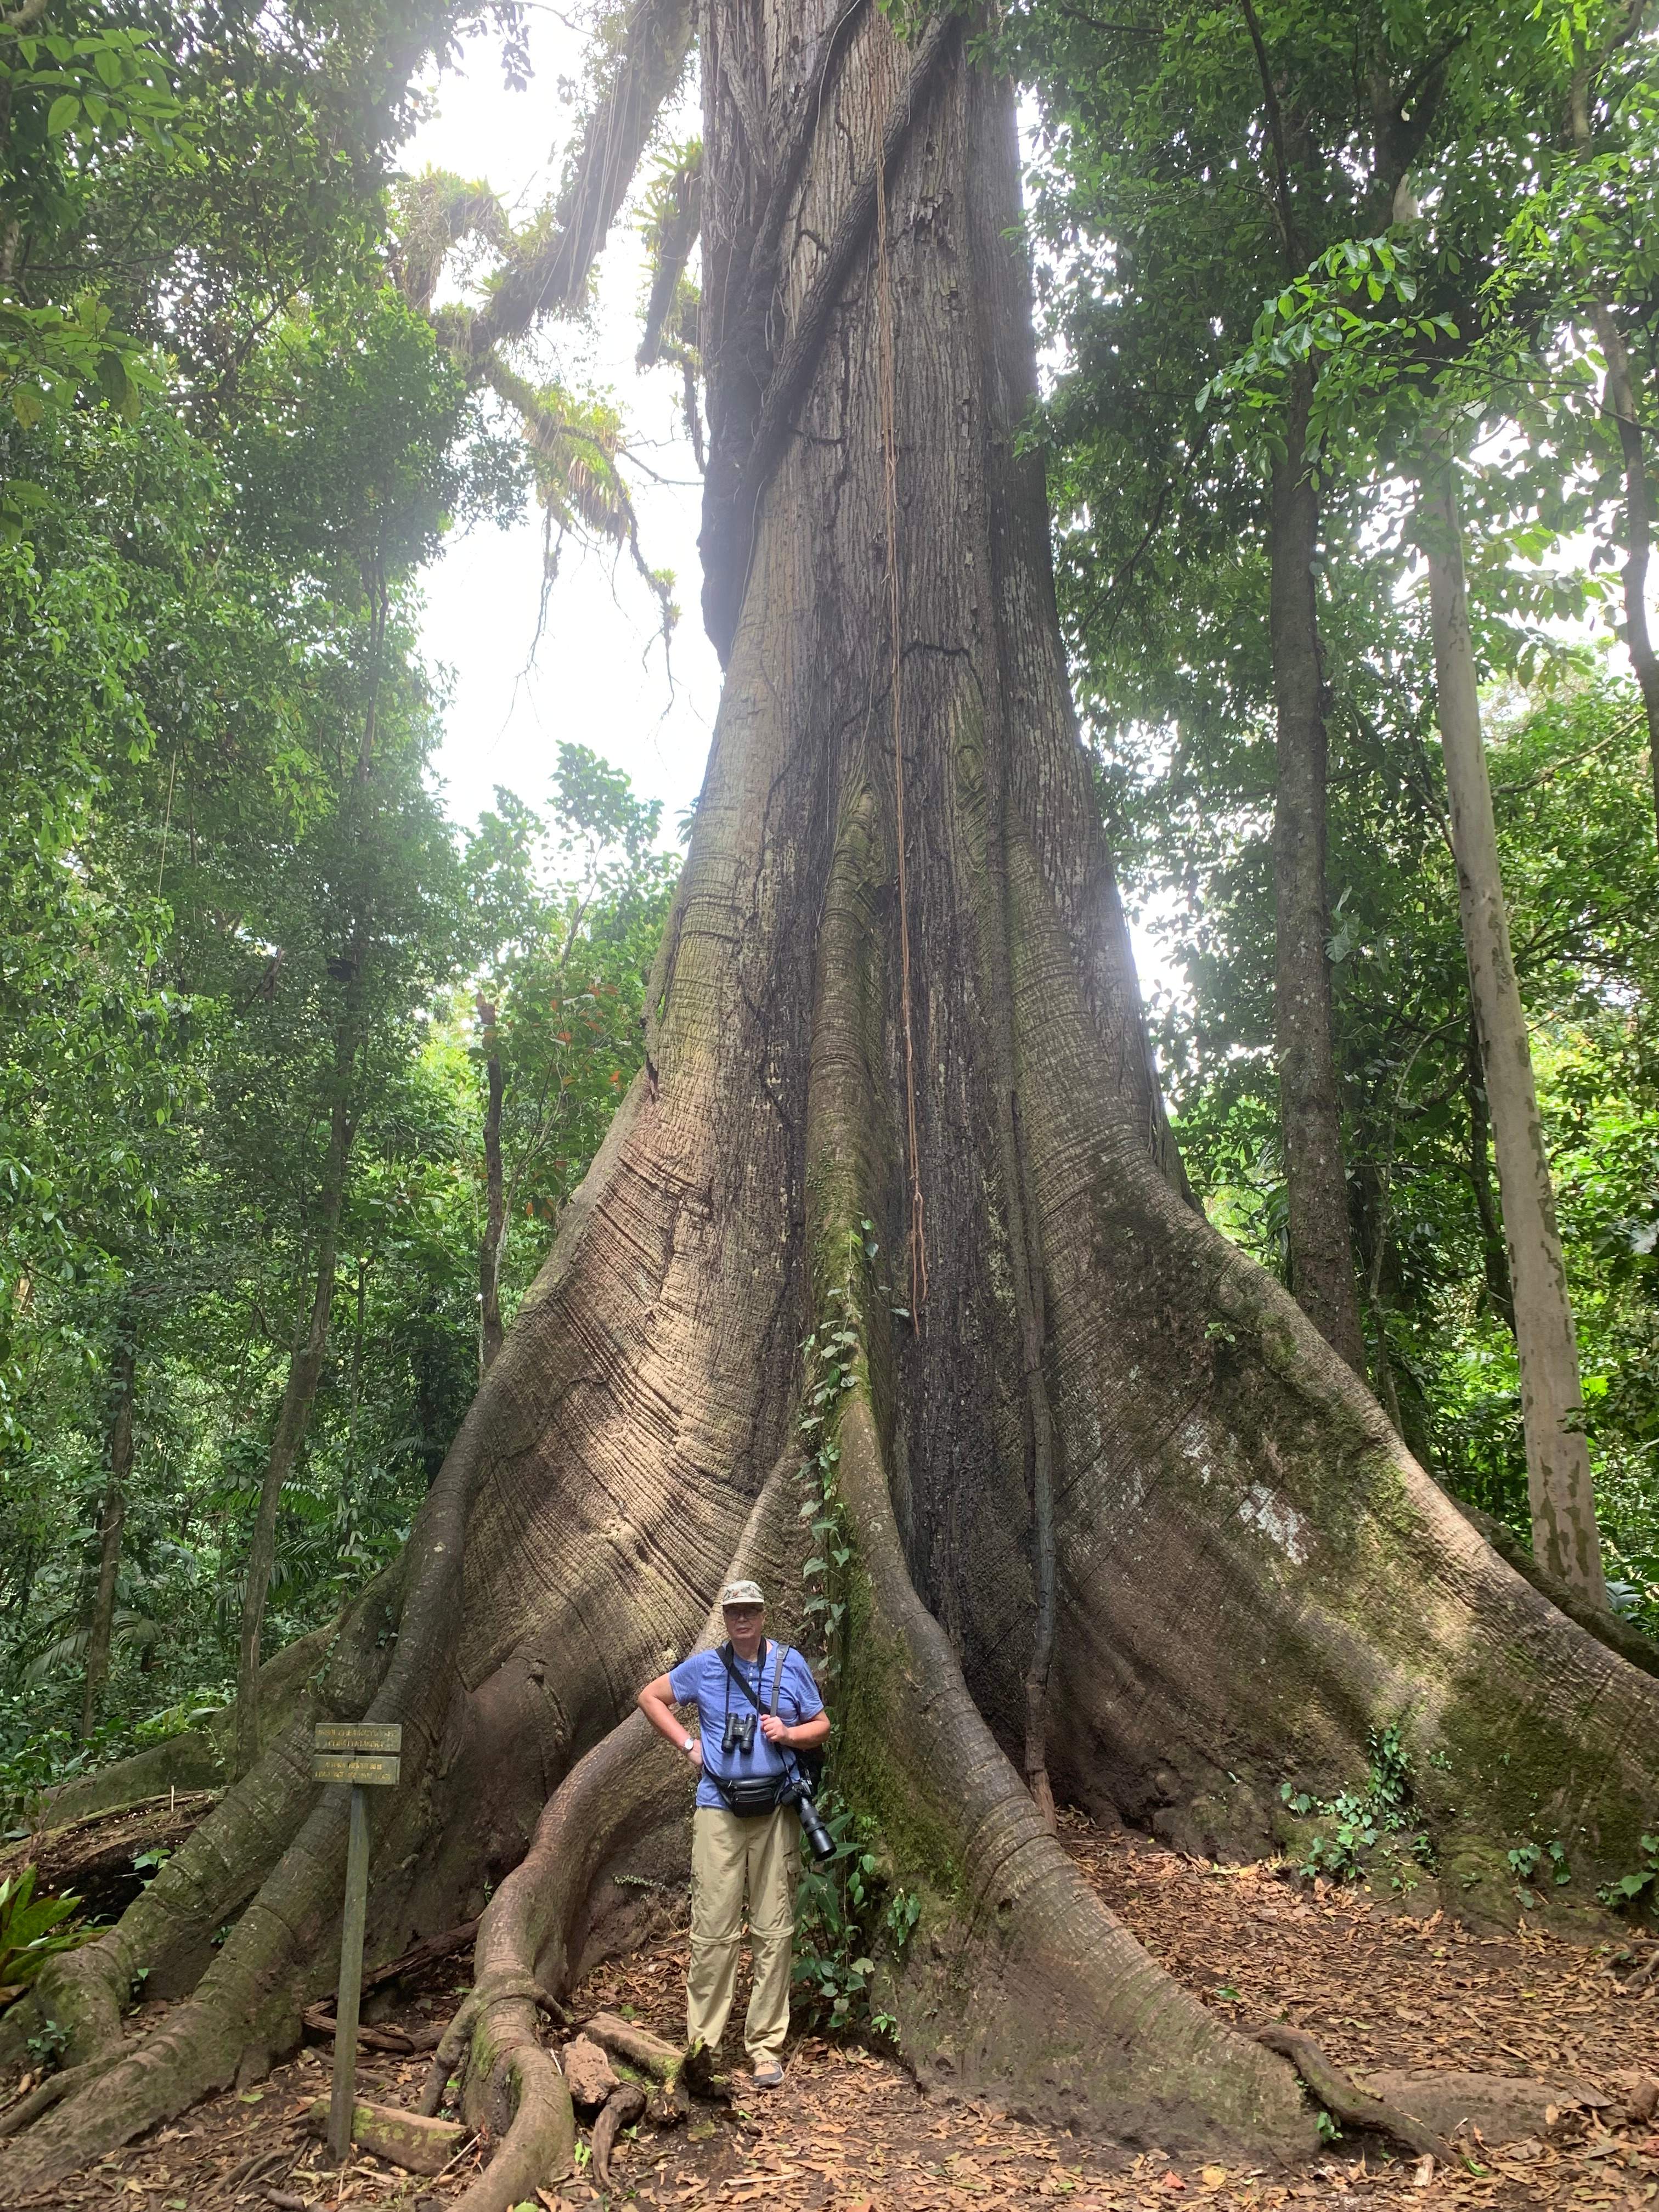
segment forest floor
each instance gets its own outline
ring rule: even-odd
[[[1063,1840],[1103,1899],[1171,1973],[1246,2029],[1278,2019],[1310,2031],[1339,2066],[1532,2076],[1560,2092],[1535,2130],[1500,2146],[1463,2136],[1464,2164],[1432,2171],[1376,2138],[1347,2134],[1309,2168],[1291,2174],[1199,2163],[1153,2150],[1127,2160],[1101,2146],[921,2091],[897,2063],[873,2051],[805,2036],[792,2046],[783,2091],[752,2094],[736,2111],[617,2144],[610,2203],[681,2212],[918,2212],[1064,2203],[1071,2212],[1139,2212],[1185,2202],[1224,2211],[1394,2203],[1444,2208],[1646,2207],[1659,2198],[1659,2115],[1638,2123],[1629,2105],[1633,2076],[1659,2076],[1659,1977],[1635,1989],[1613,1944],[1581,1945],[1540,1929],[1478,1936],[1439,1916],[1416,1921],[1343,1890],[1310,1891],[1266,1867],[1216,1867],[1067,1815]],[[416,2179],[362,2155],[334,2172],[304,2128],[304,2107],[327,2087],[330,2051],[313,2044],[257,2087],[224,2094],[45,2196],[8,2199],[0,2145],[0,2203],[150,2212],[300,2212],[300,2207],[445,2212],[483,2160],[472,2148],[438,2179]],[[677,1936],[594,1972],[571,2000],[575,2018],[620,2009],[675,2042],[683,2033],[684,1937]],[[383,2020],[430,2034],[465,1990],[465,1957],[439,1962],[374,2008]],[[413,2107],[428,2062],[362,2053],[359,2095]],[[605,2202],[582,2176],[542,2193],[540,2212],[569,2212]]]

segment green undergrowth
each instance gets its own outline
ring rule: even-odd
[[[1395,1893],[1406,1893],[1417,1886],[1419,1869],[1434,1868],[1435,1847],[1413,1797],[1410,1758],[1395,1723],[1368,1732],[1369,1771],[1364,1787],[1346,1789],[1322,1800],[1287,1781],[1281,1784],[1280,1800],[1296,1820],[1314,1822],[1297,1869],[1304,1880],[1323,1879],[1346,1883],[1383,1879]]]
[[[1572,1877],[1565,1845],[1559,1837],[1553,1837],[1542,1844],[1530,1839],[1508,1850],[1504,1860],[1516,1882],[1522,1903],[1535,1907],[1541,1900],[1535,1893],[1547,1884],[1558,1888],[1570,1886]]]
[[[921,1898],[896,1883],[877,1823],[827,1792],[819,1807],[836,1849],[830,1860],[805,1860],[797,1891],[795,1950],[792,1971],[797,2014],[815,2032],[830,2035],[890,2034],[896,2024],[892,2014],[872,2008],[872,1991],[879,1967],[894,1966],[902,1957],[921,1914]]]
[[[199,1697],[188,1697],[137,1721],[113,1718],[100,1722],[88,1739],[79,1739],[68,1724],[40,1725],[40,1698],[24,1693],[0,1699],[0,1835],[15,1841],[35,1824],[49,1791],[195,1729],[222,1710],[229,1693],[222,1689],[207,1704]]]
[[[867,1370],[862,1339],[863,1317],[855,1287],[857,1261],[877,1251],[866,1221],[861,1231],[847,1233],[843,1279],[823,1293],[830,1313],[803,1341],[805,1410],[799,1425],[805,1455],[796,1474],[803,1494],[798,1518],[810,1524],[811,1547],[802,1571],[807,1588],[801,1613],[820,1638],[820,1672],[832,1688],[841,1676],[845,1653],[849,1571],[855,1558],[852,1528],[839,1488],[839,1408],[844,1394],[855,1389]]]
[[[1644,1910],[1659,1917],[1659,1834],[1643,1833],[1639,1844],[1643,1864],[1597,1887],[1598,1900],[1611,1909],[1635,1912]]]
[[[842,1492],[842,1412],[860,1390],[873,1403],[869,1310],[885,1305],[892,1317],[908,1324],[910,1315],[880,1274],[881,1248],[867,1218],[823,1232],[817,1242],[816,1271],[823,1318],[803,1342],[805,1408],[799,1426],[805,1455],[796,1474],[803,1494],[799,1511],[812,1538],[804,1571],[808,1589],[803,1610],[821,1634],[821,1677],[835,1721],[828,1759],[829,1778],[846,1804],[876,1824],[894,1864],[932,1892],[953,1897],[958,1879],[951,1842],[920,1802],[911,1778],[895,1763],[890,1750],[895,1701],[905,1695],[902,1650],[879,1624],[873,1590]],[[822,1204],[833,1212],[834,1186],[826,1177]]]
[[[0,1881],[0,2001],[6,2001],[32,1983],[50,1956],[90,1939],[92,1928],[73,1924],[80,1899],[74,1895],[35,1897],[36,1869],[29,1865],[15,1875]]]
[[[1370,1764],[1365,1784],[1322,1799],[1287,1780],[1280,1785],[1279,1799],[1296,1826],[1291,1832],[1296,1873],[1304,1880],[1369,1885],[1401,1897],[1417,1887],[1423,1872],[1433,1873],[1452,1906],[1472,1904],[1470,1892],[1481,1891],[1489,1909],[1505,1895],[1527,1912],[1573,1903],[1575,1872],[1567,1843],[1539,1817],[1531,1832],[1512,1840],[1465,1835],[1447,1838],[1443,1859],[1414,1792],[1411,1757],[1401,1738],[1399,1723],[1369,1732]],[[1596,1886],[1595,1898],[1601,1906],[1633,1916],[1659,1913],[1659,1835],[1644,1832],[1639,1840],[1640,1863]],[[1449,1776],[1453,1761],[1442,1751],[1431,1753],[1429,1764]]]

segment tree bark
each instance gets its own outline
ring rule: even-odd
[[[487,1216],[479,1253],[480,1340],[480,1373],[487,1374],[501,1348],[504,1335],[500,1302],[500,1285],[507,1231],[501,1135],[504,1079],[499,1048],[495,1040],[495,1008],[480,997],[477,1003],[486,1053],[487,1102],[483,1130],[486,1171]]]
[[[1286,1187],[1289,1270],[1291,1292],[1326,1340],[1363,1381],[1366,1370],[1350,1224],[1334,1052],[1328,933],[1327,780],[1328,746],[1314,569],[1319,532],[1318,495],[1306,447],[1316,370],[1306,362],[1292,366],[1286,381],[1283,451],[1273,459],[1270,489],[1269,622],[1277,726],[1276,799],[1273,839],[1275,887],[1275,1052]],[[1264,118],[1263,170],[1273,203],[1287,279],[1298,276],[1309,258],[1297,207],[1297,177],[1310,171],[1316,191],[1318,164],[1304,115],[1285,96],[1251,0],[1243,0],[1243,14],[1261,82]],[[1373,88],[1373,129],[1385,161],[1382,125],[1390,107]]]
[[[1327,869],[1328,739],[1314,573],[1319,525],[1318,499],[1305,449],[1314,374],[1304,363],[1290,373],[1283,453],[1273,462],[1271,490],[1270,626],[1277,723],[1277,775],[1273,842],[1275,883],[1275,1051],[1287,1193],[1290,1284],[1297,1302],[1334,1349],[1364,1379],[1365,1358],[1352,1252],[1334,1042]]]
[[[1605,1587],[1588,1455],[1576,1340],[1525,1018],[1512,958],[1471,641],[1453,464],[1442,453],[1425,473],[1421,498],[1422,540],[1428,564],[1438,706],[1464,939],[1496,1158],[1513,1303],[1534,1552],[1541,1565],[1594,1605],[1605,1605]]]
[[[314,1220],[315,1272],[310,1308],[292,1350],[281,1404],[267,1456],[248,1561],[241,1613],[237,1693],[237,1771],[246,1774],[256,1765],[261,1747],[258,1686],[264,1607],[275,1561],[276,1523],[282,1491],[303,1443],[327,1354],[331,1304],[337,1265],[339,1227],[355,1125],[350,1094],[361,1026],[362,959],[344,987],[348,1000],[337,1024],[330,1089],[330,1126]]]
[[[1492,1184],[1491,1131],[1478,1025],[1472,1015],[1466,1057],[1466,1085],[1470,1120],[1470,1177],[1481,1235],[1483,1284],[1486,1305],[1512,1335],[1515,1330],[1514,1303],[1500,1211]]]
[[[728,671],[691,844],[647,998],[646,1060],[423,1504],[400,1565],[341,1622],[314,1698],[403,1726],[404,1781],[377,1801],[370,1956],[388,1957],[479,1909],[477,2006],[447,2049],[501,2154],[466,2194],[467,2212],[501,2212],[564,2154],[568,2124],[526,2008],[567,1987],[623,1871],[682,1877],[690,1775],[628,1717],[635,1688],[696,1641],[733,1564],[751,1569],[830,1686],[834,1780],[921,1908],[911,1942],[882,1960],[883,1993],[918,2075],[1141,2145],[1300,2158],[1316,2141],[1289,2068],[1180,1990],[1099,1904],[1047,1830],[1022,1774],[1036,1617],[1031,1371],[1052,1415],[1056,1622],[1047,1742],[1053,1789],[1200,1848],[1272,1849],[1285,1774],[1333,1787],[1364,1773],[1368,1729],[1400,1721],[1456,1909],[1509,1901],[1502,1838],[1528,1833],[1540,1802],[1582,1845],[1583,1884],[1633,1863],[1650,1808],[1659,1692],[1507,1569],[1413,1462],[1363,1387],[1291,1300],[1186,1202],[1152,1075],[1124,924],[1071,707],[1051,583],[1041,463],[1018,440],[1035,386],[1012,90],[969,65],[959,18],[937,16],[902,46],[880,10],[838,0],[714,0],[704,16],[706,354],[721,467],[708,489],[709,606]],[[308,1980],[337,1943],[345,1793],[286,1794],[298,1723],[167,1867],[173,1958],[222,1895],[225,1866],[279,1852],[195,1990],[100,2078],[19,2137],[9,2177],[37,2190],[296,2038]],[[158,1882],[116,1931],[52,1966],[39,2003],[82,1993],[76,2060],[106,2045]],[[876,161],[885,161],[896,374],[896,563],[889,563],[873,233]],[[915,1146],[904,1037],[890,653],[897,573]],[[830,1585],[845,1613],[826,1647],[807,1626],[803,1537],[826,1502],[848,1537]],[[903,1293],[915,1175],[924,1201],[929,1297],[919,1317]],[[829,1325],[843,1373],[830,1403],[801,1350]],[[1015,1284],[1020,1254],[1041,1291],[1028,1336]]]
[[[84,1741],[91,1737],[109,1667],[119,1559],[133,1451],[133,1428],[136,1395],[136,1349],[128,1320],[125,1317],[112,1368],[111,1414],[106,1449],[106,1471],[101,1511],[100,1567],[88,1635],[80,1735]]]

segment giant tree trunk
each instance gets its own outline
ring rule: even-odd
[[[1442,456],[1425,478],[1421,509],[1429,575],[1438,707],[1465,946],[1498,1177],[1519,1369],[1534,1547],[1540,1564],[1594,1605],[1605,1604],[1605,1589],[1588,1454],[1576,1339],[1526,1024],[1511,951],[1468,623],[1459,514],[1451,463]]]
[[[1334,1047],[1327,875],[1328,739],[1314,573],[1319,522],[1318,498],[1304,450],[1314,378],[1305,363],[1290,374],[1283,452],[1273,463],[1271,492],[1270,626],[1277,723],[1277,773],[1273,845],[1276,915],[1274,1035],[1287,1199],[1290,1282],[1297,1302],[1336,1352],[1363,1378],[1365,1364],[1352,1252]]]
[[[278,1415],[267,1455],[248,1561],[241,1613],[237,1698],[239,1773],[249,1772],[260,1754],[258,1695],[263,1610],[275,1562],[276,1522],[281,1494],[303,1443],[325,1361],[349,1156],[355,1130],[349,1092],[359,1036],[360,975],[344,987],[350,995],[337,1023],[330,1088],[330,1132],[319,1189],[314,1224],[314,1281],[309,1310],[291,1353]]]
[[[483,1132],[486,1172],[486,1221],[478,1254],[480,1316],[480,1374],[486,1374],[500,1351],[504,1337],[501,1305],[501,1279],[506,1245],[507,1228],[501,1138],[504,1072],[495,1029],[495,1007],[480,995],[477,1001],[484,1045],[487,1096]]]
[[[133,1452],[133,1431],[136,1391],[136,1347],[131,1331],[131,1315],[125,1315],[112,1363],[110,1420],[100,1530],[100,1566],[88,1643],[80,1734],[84,1741],[92,1736],[109,1667],[120,1553]]]
[[[1288,2068],[1177,1989],[1100,1905],[1050,1836],[1021,1774],[1040,1579],[1033,1573],[1037,1423],[1051,1416],[1056,1621],[1047,1753],[1056,1791],[1203,1846],[1268,1842],[1281,1778],[1354,1779],[1370,1727],[1400,1721],[1455,1897],[1504,1901],[1502,1845],[1547,1808],[1585,1870],[1632,1863],[1650,1798],[1659,1693],[1505,1567],[1408,1457],[1375,1404],[1294,1304],[1182,1200],[1151,1071],[1128,946],[1065,684],[1038,463],[1017,446],[1033,381],[1011,91],[968,65],[960,20],[934,17],[908,47],[859,0],[717,0],[704,12],[705,249],[711,425],[708,604],[728,674],[690,853],[648,1000],[647,1058],[423,1506],[400,1567],[345,1618],[313,1705],[404,1723],[404,1784],[377,1812],[370,1946],[383,1955],[496,1893],[480,1934],[474,1999],[449,2048],[502,2148],[468,2212],[519,2203],[569,2154],[560,2083],[536,2046],[532,1993],[567,1988],[618,1870],[652,1848],[683,1873],[690,1777],[630,1717],[635,1688],[696,1639],[734,1560],[760,1571],[785,1622],[803,1611],[801,1540],[824,1469],[849,1539],[833,1674],[834,1774],[924,1904],[915,1936],[884,1971],[902,2046],[921,2074],[1144,2143],[1295,2156],[1315,2141]],[[176,1978],[236,1878],[263,1884],[189,2000],[16,2146],[14,2179],[35,2187],[295,2038],[303,1990],[337,1936],[344,1793],[307,1790],[297,1721],[105,1942],[52,1964],[40,1994],[92,2065],[118,2049],[121,1978],[152,1942]],[[891,396],[906,869],[901,915],[874,165],[885,157],[895,373]],[[828,1320],[844,1372],[832,1396],[800,1347]],[[906,1244],[920,1194],[927,1298],[912,1306]]]

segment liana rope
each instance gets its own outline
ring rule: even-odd
[[[884,146],[878,140],[875,161],[877,258],[879,345],[879,388],[884,455],[885,528],[890,607],[891,716],[896,821],[897,881],[900,931],[902,1024],[905,1065],[909,1176],[908,1254],[910,1275],[910,1310],[914,1325],[920,1333],[927,1291],[924,1205],[920,1174],[911,998],[902,744],[901,600],[896,544],[896,469],[895,352],[890,279],[888,258]]]

